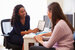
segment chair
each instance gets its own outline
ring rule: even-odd
[[[5,48],[9,50],[9,49],[16,50],[22,50],[22,46],[19,46],[11,43],[7,41],[7,37],[8,39],[10,35],[8,33],[14,28],[10,26],[12,25],[11,24],[10,19],[5,19],[1,21],[1,28],[3,35],[1,36],[4,36],[4,43],[3,44]]]

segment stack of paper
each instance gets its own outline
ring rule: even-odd
[[[24,37],[28,38],[32,38],[37,35],[34,33],[30,33],[25,35],[24,36]]]

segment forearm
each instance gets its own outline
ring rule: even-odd
[[[28,30],[29,33],[36,33],[40,31],[38,30],[40,29],[36,28],[32,30]]]
[[[21,35],[24,35],[29,33],[29,31],[23,31],[22,30]]]
[[[36,29],[25,31],[21,31],[21,35],[23,35],[31,33],[35,33],[39,32],[39,29],[38,28],[34,28]]]
[[[40,34],[43,36],[51,36],[52,33],[50,32],[48,33]]]
[[[34,33],[36,33],[40,31],[38,30],[40,29],[36,28],[31,31]]]
[[[29,31],[21,31],[21,35],[23,35],[28,34],[32,32],[32,30],[27,30]]]

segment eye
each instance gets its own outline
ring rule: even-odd
[[[22,13],[26,11],[24,10],[22,11],[20,12]]]
[[[23,11],[20,12],[23,13]]]

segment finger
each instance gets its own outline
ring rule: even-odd
[[[37,43],[37,36],[34,36],[34,38],[36,41]]]
[[[34,36],[35,39],[36,36],[38,35]]]
[[[33,39],[37,40],[35,41],[38,42],[36,37]]]
[[[34,36],[35,41],[36,40],[36,36]]]

